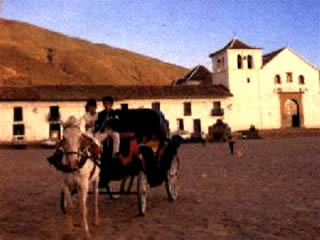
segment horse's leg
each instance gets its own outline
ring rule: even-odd
[[[97,175],[97,178],[93,181],[94,201],[93,200],[94,208],[94,216],[93,223],[95,226],[99,225],[99,212],[98,203],[99,189],[98,184],[99,186],[99,178]]]
[[[73,207],[71,192],[69,186],[66,184],[65,183],[62,187],[63,192],[66,202],[66,209],[67,218],[68,228],[71,232],[73,227],[72,218],[72,211],[71,211]]]
[[[90,234],[87,219],[87,207],[86,203],[88,194],[88,182],[87,180],[83,180],[86,181],[82,183],[80,187],[80,195],[79,193],[80,201],[80,208],[82,221],[81,222],[82,224],[87,238],[90,239]]]

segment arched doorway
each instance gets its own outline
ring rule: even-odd
[[[290,127],[300,127],[300,119],[299,110],[299,106],[298,102],[294,99],[287,99],[284,104],[284,109],[286,116],[287,121],[287,125]]]
[[[302,102],[302,93],[300,92],[283,92],[279,94],[280,100],[281,128],[303,127],[304,125],[303,107]]]

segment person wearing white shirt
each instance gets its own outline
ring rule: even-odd
[[[98,114],[96,111],[97,107],[97,103],[95,99],[89,99],[87,102],[85,107],[86,111],[84,115],[82,116],[81,121],[81,129],[86,132],[93,134],[94,129],[96,120],[97,120]]]

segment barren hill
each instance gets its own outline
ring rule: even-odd
[[[125,50],[102,44],[98,44],[72,37],[67,36],[29,24],[0,18],[0,86],[31,85],[168,85],[174,80],[181,77],[187,73],[188,69]]]

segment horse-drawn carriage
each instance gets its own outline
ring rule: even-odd
[[[63,137],[64,138],[60,144],[61,151],[56,153],[61,156],[55,156],[48,158],[49,163],[54,165],[57,169],[65,173],[65,177],[60,200],[62,209],[68,214],[68,210],[72,205],[72,192],[78,192],[80,199],[80,204],[85,232],[89,235],[89,230],[87,220],[87,212],[86,201],[89,188],[89,184],[93,185],[94,202],[95,210],[94,224],[98,224],[99,220],[98,208],[99,182],[104,182],[108,193],[112,197],[116,194],[127,194],[131,193],[131,186],[135,177],[137,180],[137,191],[139,211],[141,215],[145,214],[146,206],[147,186],[155,187],[165,183],[168,195],[170,200],[175,200],[178,195],[178,182],[180,161],[178,156],[177,151],[182,140],[179,136],[168,137],[166,122],[157,112],[149,109],[136,109],[132,110],[118,111],[119,118],[118,125],[118,129],[121,137],[120,150],[120,154],[114,158],[112,155],[112,141],[109,139],[103,143],[103,149],[100,162],[97,159],[97,144],[94,143],[94,139],[81,132],[79,123],[76,118],[72,117],[64,124]],[[121,186],[119,190],[115,192],[110,190],[108,184],[112,181],[121,181]],[[127,184],[128,177],[131,178],[128,187]]]
[[[168,196],[170,200],[176,200],[178,196],[178,182],[180,161],[177,152],[179,146],[182,140],[180,136],[173,136],[169,138],[165,121],[155,111],[148,109],[136,109],[134,110],[119,111],[119,122],[118,126],[120,133],[120,155],[116,157],[112,157],[112,139],[108,138],[103,145],[103,151],[101,159],[101,168],[102,172],[100,181],[105,181],[108,195],[113,199],[123,194],[137,194],[138,199],[139,215],[145,215],[146,205],[147,190],[148,186],[155,187],[165,184]],[[117,189],[111,189],[109,183],[115,181],[120,182]],[[137,185],[136,191],[131,191],[135,177]]]

